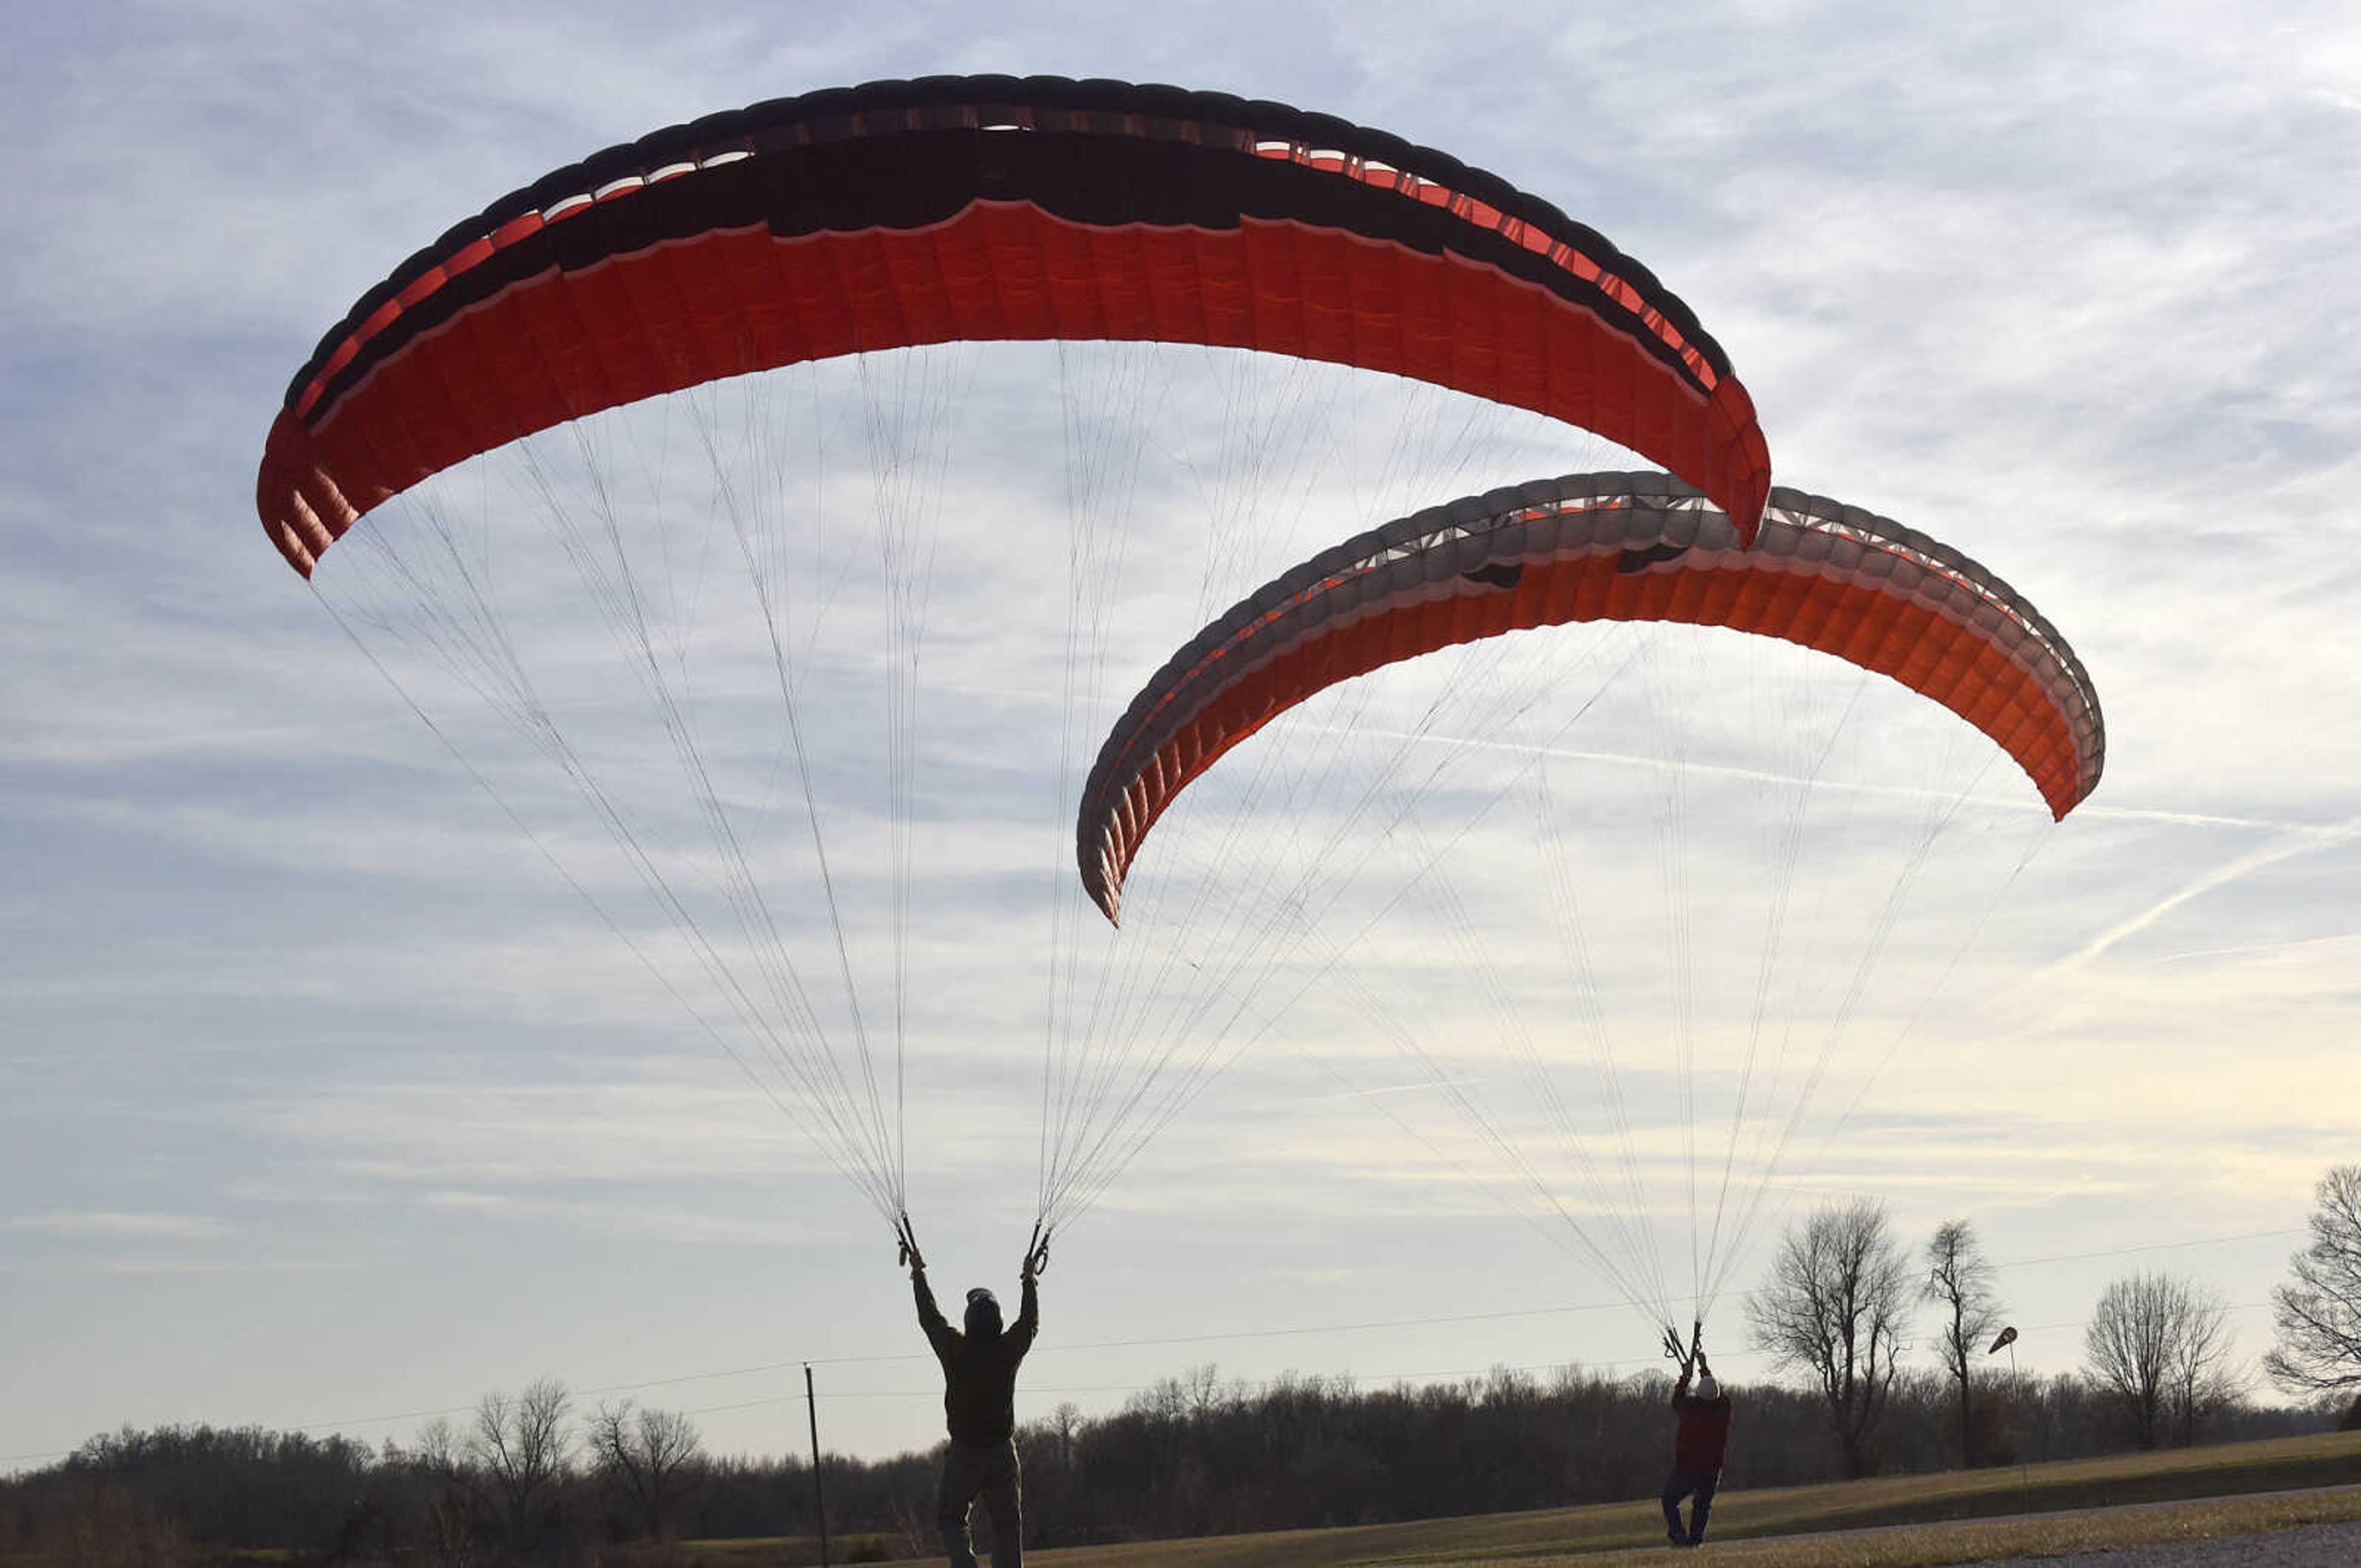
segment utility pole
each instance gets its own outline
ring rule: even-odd
[[[2015,1347],[2019,1332],[2014,1325],[2007,1325],[1986,1353],[1988,1356],[2005,1347],[2010,1352],[2013,1386],[2019,1383]],[[2020,1452],[2020,1497],[2029,1492],[2029,1461]],[[2013,1387],[2012,1396],[2020,1390]]]
[[[815,1507],[820,1553],[820,1568],[829,1568],[829,1551],[820,1461],[820,1450],[817,1424],[817,1407],[813,1390],[813,1376],[810,1365],[807,1363],[804,1367],[807,1386],[807,1399],[812,1451]]]

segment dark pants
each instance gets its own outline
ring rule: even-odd
[[[1718,1486],[1719,1472],[1695,1472],[1675,1467],[1660,1497],[1669,1537],[1694,1544],[1703,1541],[1711,1504]],[[1680,1515],[1680,1502],[1694,1494],[1689,1526],[1684,1530]]]
[[[1020,1467],[1013,1438],[997,1443],[972,1445],[954,1440],[949,1445],[939,1493],[937,1519],[943,1547],[952,1568],[978,1568],[969,1527],[973,1506],[979,1495],[993,1528],[993,1568],[1022,1568]]]

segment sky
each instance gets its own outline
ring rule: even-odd
[[[2100,793],[2054,832],[2028,832],[2023,798],[1968,849],[1949,939],[1893,960],[1928,1016],[1870,1003],[1763,1209],[1735,1234],[1708,1337],[1733,1379],[1765,1376],[1738,1310],[1781,1225],[1824,1200],[1880,1198],[1906,1245],[1956,1216],[1982,1233],[2028,1370],[2069,1370],[2107,1280],[2165,1267],[2218,1294],[2252,1363],[2320,1173],[2356,1154],[2361,654],[2345,619],[2360,600],[2361,298],[2361,23],[2337,5],[1982,7],[1917,20],[1872,5],[1057,7],[319,7],[204,3],[35,8],[0,64],[0,119],[16,148],[0,273],[0,1469],[48,1463],[96,1431],[178,1421],[313,1428],[382,1442],[537,1377],[691,1413],[714,1451],[774,1453],[801,1444],[807,1362],[829,1447],[874,1456],[934,1442],[939,1406],[884,1221],[665,990],[682,954],[650,936],[644,965],[605,923],[642,930],[629,878],[489,729],[423,726],[346,631],[361,595],[305,591],[254,524],[253,467],[290,375],[357,294],[458,217],[587,151],[724,106],[872,79],[981,71],[1164,81],[1310,106],[1444,149],[1550,200],[1648,264],[1719,337],[1757,402],[1780,481],[1907,521],[1999,571],[2069,635],[2104,703],[2110,748]],[[958,463],[954,498],[912,503],[937,551],[916,771],[911,970],[897,988],[880,933],[879,620],[857,607],[867,535],[821,536],[809,699],[818,766],[835,799],[857,985],[905,1000],[907,1201],[939,1281],[1013,1288],[1040,1175],[1043,978],[1056,951],[1100,964],[1115,938],[1047,938],[1059,785],[1133,687],[1213,609],[1323,543],[1467,488],[1628,462],[1579,433],[1503,420],[1466,451],[1367,477],[1391,430],[1349,387],[1299,418],[1263,417],[1283,369],[1209,391],[1196,368],[1025,350],[950,357],[940,383],[974,408],[913,438]],[[1577,1364],[1625,1375],[1656,1368],[1653,1329],[1449,1102],[1455,1074],[1514,1112],[1523,1096],[1466,978],[1499,973],[1555,1050],[1565,953],[1535,916],[1537,845],[1588,854],[1615,837],[1464,812],[1456,904],[1427,882],[1329,970],[1304,942],[1186,1104],[1055,1249],[1019,1415],[1107,1409],[1182,1368],[1422,1379]],[[1076,407],[1140,475],[1136,560],[1074,735],[1059,738],[1060,498],[1073,491]],[[1627,760],[1620,643],[1569,644],[1551,669],[1609,695],[1587,731],[1553,707],[1435,749],[1524,799],[1535,746],[1569,799]],[[1623,1049],[1651,1191],[1671,1190],[1679,1082],[1730,1093],[1723,1040],[1675,1072],[1642,987]],[[1227,516],[1236,559],[1203,564],[1205,475],[1258,440],[1291,450],[1273,499]],[[1746,895],[1709,828],[1686,876],[1711,991]],[[635,783],[644,769],[582,665],[570,719]],[[519,594],[515,612],[567,668],[585,622],[561,595]],[[1647,877],[1586,860],[1585,897],[1610,924]],[[826,374],[792,384],[837,412],[913,405]],[[1844,927],[1861,870],[1835,852],[1806,882]],[[783,900],[797,950],[833,962],[809,899]],[[1323,709],[1274,740],[1315,753],[1343,724]],[[777,752],[715,746],[745,785]],[[513,474],[478,485],[493,516],[518,512]]]

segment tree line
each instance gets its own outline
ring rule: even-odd
[[[575,1421],[563,1387],[544,1381],[482,1403],[453,1448],[442,1433],[376,1448],[341,1437],[183,1426],[94,1437],[59,1465],[0,1484],[0,1553],[165,1565],[199,1548],[271,1549],[346,1563],[403,1557],[438,1564],[584,1560],[616,1543],[794,1536],[818,1548],[811,1466],[796,1457],[730,1458],[704,1453],[685,1417],[655,1412],[601,1410]],[[1224,1378],[1206,1365],[1164,1380],[1113,1413],[1088,1417],[1069,1404],[1019,1429],[1029,1545],[1050,1546],[1292,1528],[1315,1528],[1623,1499],[1653,1494],[1667,1464],[1669,1377],[1617,1376],[1570,1366],[1542,1376],[1510,1369],[1450,1384],[1361,1388],[1347,1376],[1286,1376],[1257,1386]],[[2002,1375],[1978,1389],[1982,1464],[2060,1459],[2113,1452],[2137,1442],[2121,1400],[2083,1375]],[[871,1461],[828,1455],[822,1475],[837,1562],[933,1556],[932,1501],[939,1452]],[[1792,1485],[1839,1476],[1850,1467],[1819,1391],[1771,1384],[1741,1388],[1742,1421],[1724,1485],[1738,1487]],[[1938,1371],[1904,1369],[1885,1393],[1876,1468],[1892,1473],[1941,1469],[1959,1463],[1948,1424],[1953,1391]],[[2237,1400],[2209,1412],[2200,1433],[2224,1440],[2319,1430],[2328,1415]],[[668,1462],[634,1425],[647,1415],[678,1441]]]
[[[2264,1374],[2297,1404],[2268,1405],[2233,1369],[2233,1344],[2221,1302],[2193,1280],[2136,1273],[2107,1287],[2086,1326],[2081,1369],[2037,1378],[1995,1358],[2005,1310],[1971,1224],[1953,1220],[1909,1247],[1874,1201],[1832,1203],[1790,1225],[1746,1311],[1750,1341],[1790,1378],[1738,1387],[1741,1420],[1723,1485],[1740,1489],[1869,1475],[2075,1458],[2126,1449],[2312,1431],[2355,1418],[2345,1403],[2361,1384],[2361,1167],[2339,1167],[2321,1181],[2312,1238],[2275,1297],[2277,1339]],[[93,1437],[60,1464],[0,1482],[0,1555],[168,1564],[203,1549],[270,1549],[355,1563],[400,1557],[436,1564],[595,1561],[613,1548],[697,1539],[799,1537],[815,1559],[819,1528],[810,1464],[797,1458],[710,1455],[686,1415],[622,1403],[583,1409],[561,1384],[546,1380],[484,1398],[465,1422],[435,1421],[406,1444],[197,1425]],[[1101,1416],[1067,1405],[1019,1429],[1029,1546],[1374,1523],[1652,1496],[1667,1464],[1669,1373],[1620,1376],[1571,1365],[1541,1376],[1508,1368],[1455,1383],[1363,1388],[1347,1376],[1288,1376],[1249,1386],[1204,1366],[1168,1378]],[[938,1451],[872,1461],[828,1455],[819,1475],[837,1562],[931,1556]],[[1905,1324],[1930,1303],[1938,1318],[1935,1367],[1905,1365]]]

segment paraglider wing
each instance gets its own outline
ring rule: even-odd
[[[259,466],[257,508],[278,549],[302,574],[360,515],[442,469],[550,426],[661,393],[801,361],[956,340],[1102,339],[1195,343],[1299,356],[1397,374],[1566,420],[1648,456],[1702,488],[1750,539],[1770,483],[1768,454],[1749,397],[1684,302],[1597,234],[1495,178],[1384,134],[1281,105],[1165,87],[1045,78],[974,77],[884,82],[775,101],[668,128],[556,171],[450,229],[362,298],[293,379]]]
[[[1264,725],[1321,690],[1404,659],[1516,630],[1594,620],[1681,621],[1777,637],[1893,677],[1960,715],[2015,760],[2060,818],[2097,785],[2104,757],[2099,704],[2078,658],[2048,621],[1982,565],[1921,533],[1861,510],[1784,488],[1773,489],[1753,549],[1697,488],[1660,473],[1568,477],[1496,490],[1408,516],[1328,550],[1269,583],[1201,631],[1150,680],[1104,741],[1081,802],[1076,847],[1083,884],[1110,920],[1117,917],[1125,878],[1151,825],[1189,783]]]

